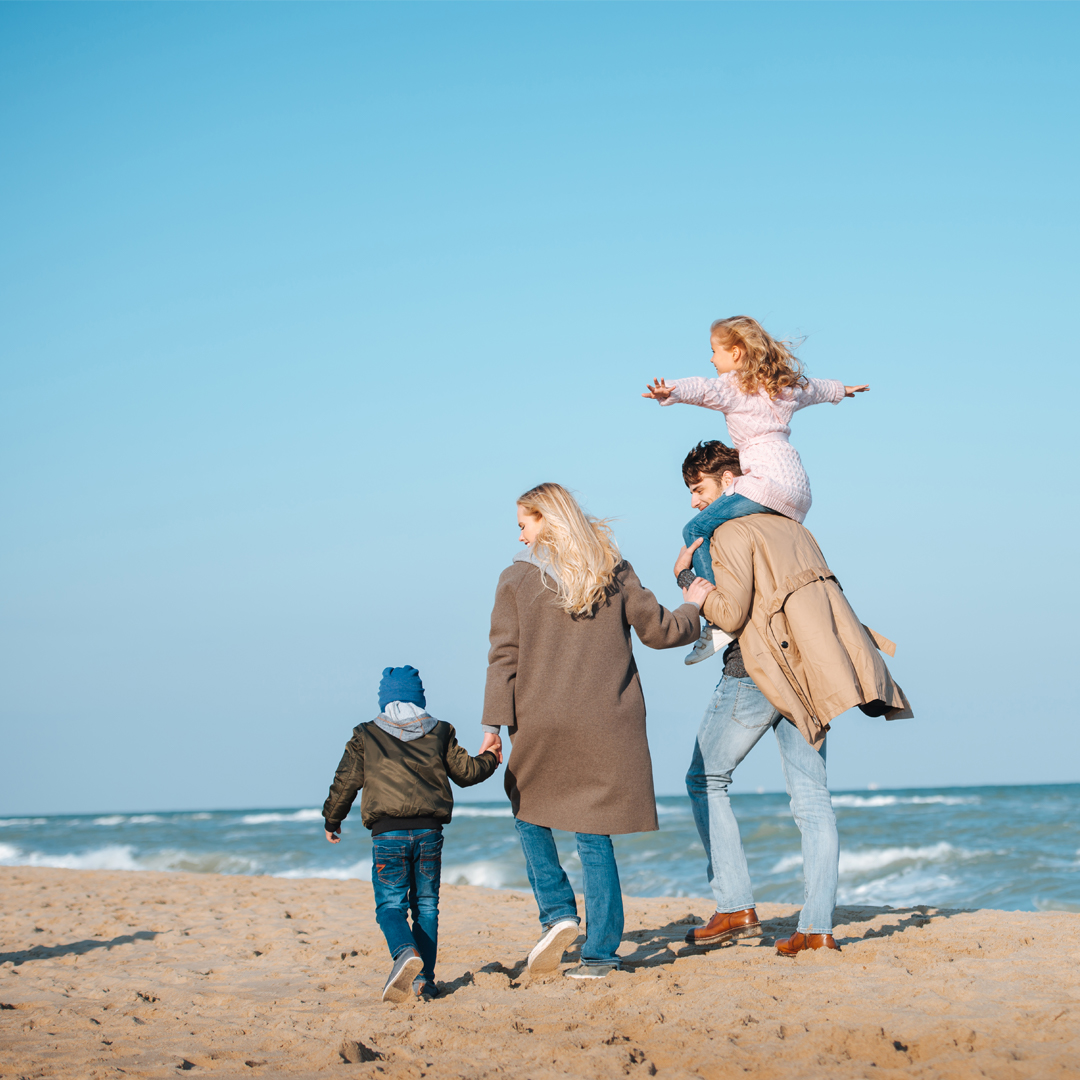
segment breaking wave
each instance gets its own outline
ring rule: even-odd
[[[291,813],[271,812],[248,814],[241,817],[241,823],[249,825],[289,822],[308,822],[322,820],[322,811],[315,809],[303,809]]]
[[[979,803],[979,798],[975,796],[965,797],[940,795],[926,796],[912,796],[902,797],[894,795],[883,795],[863,796],[848,794],[832,795],[832,806],[840,808],[873,808],[906,805],[928,805],[935,804],[949,806],[970,805]]]

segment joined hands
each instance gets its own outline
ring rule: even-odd
[[[502,764],[503,758],[501,736],[490,733],[485,733],[478,755],[490,750],[496,755],[499,764]]]

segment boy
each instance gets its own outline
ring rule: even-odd
[[[501,760],[493,750],[472,758],[456,741],[454,727],[427,714],[423,684],[415,667],[384,668],[379,691],[380,715],[373,721],[357,726],[341,760],[323,810],[327,841],[339,843],[342,820],[347,816],[358,791],[362,788],[361,821],[372,832],[374,889],[377,921],[386,939],[394,963],[381,995],[384,1001],[399,1002],[408,999],[410,991],[428,1000],[439,994],[434,978],[438,931],[438,904],[441,864],[442,826],[451,820],[453,800],[448,778],[465,788],[490,778]],[[412,930],[406,916],[411,910]]]

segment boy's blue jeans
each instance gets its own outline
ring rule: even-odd
[[[700,537],[705,540],[693,554],[693,569],[697,575],[715,585],[710,548],[710,542],[713,532],[724,522],[744,516],[760,513],[777,513],[765,506],[736,493],[719,496],[683,528],[684,543],[688,546]]]
[[[373,838],[373,859],[372,880],[376,905],[376,918],[394,960],[406,949],[415,948],[424,962],[422,976],[433,984],[438,938],[438,906],[441,870],[442,833],[436,830],[387,831]],[[411,930],[407,916],[410,912],[412,917]]]
[[[617,953],[624,927],[624,915],[620,882],[611,839],[606,835],[576,833],[577,850],[583,870],[586,916],[586,939],[581,949],[582,965],[610,964],[618,968],[620,964]],[[574,892],[561,865],[551,829],[514,818],[524,854],[528,876],[538,905],[540,922],[544,931],[559,920],[570,919],[579,922]]]
[[[692,761],[686,779],[695,822],[708,859],[707,872],[719,913],[741,911],[754,906],[750,877],[738,827],[727,793],[735,769],[768,730],[774,730],[779,747],[791,809],[801,834],[805,897],[797,928],[803,934],[831,933],[837,886],[839,848],[836,821],[827,784],[825,745],[815,752],[795,726],[777,712],[750,678],[722,677],[699,728]]]

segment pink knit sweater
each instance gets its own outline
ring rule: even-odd
[[[757,394],[745,394],[739,388],[733,372],[714,379],[695,377],[676,380],[672,385],[673,393],[660,404],[688,403],[720,411],[725,415],[730,437],[739,454],[743,475],[735,479],[732,488],[735,492],[802,523],[811,505],[812,498],[809,481],[798,453],[788,441],[791,417],[796,411],[809,405],[826,402],[839,403],[845,396],[844,384],[834,380],[809,379],[807,385],[784,391],[773,401],[762,388]]]

